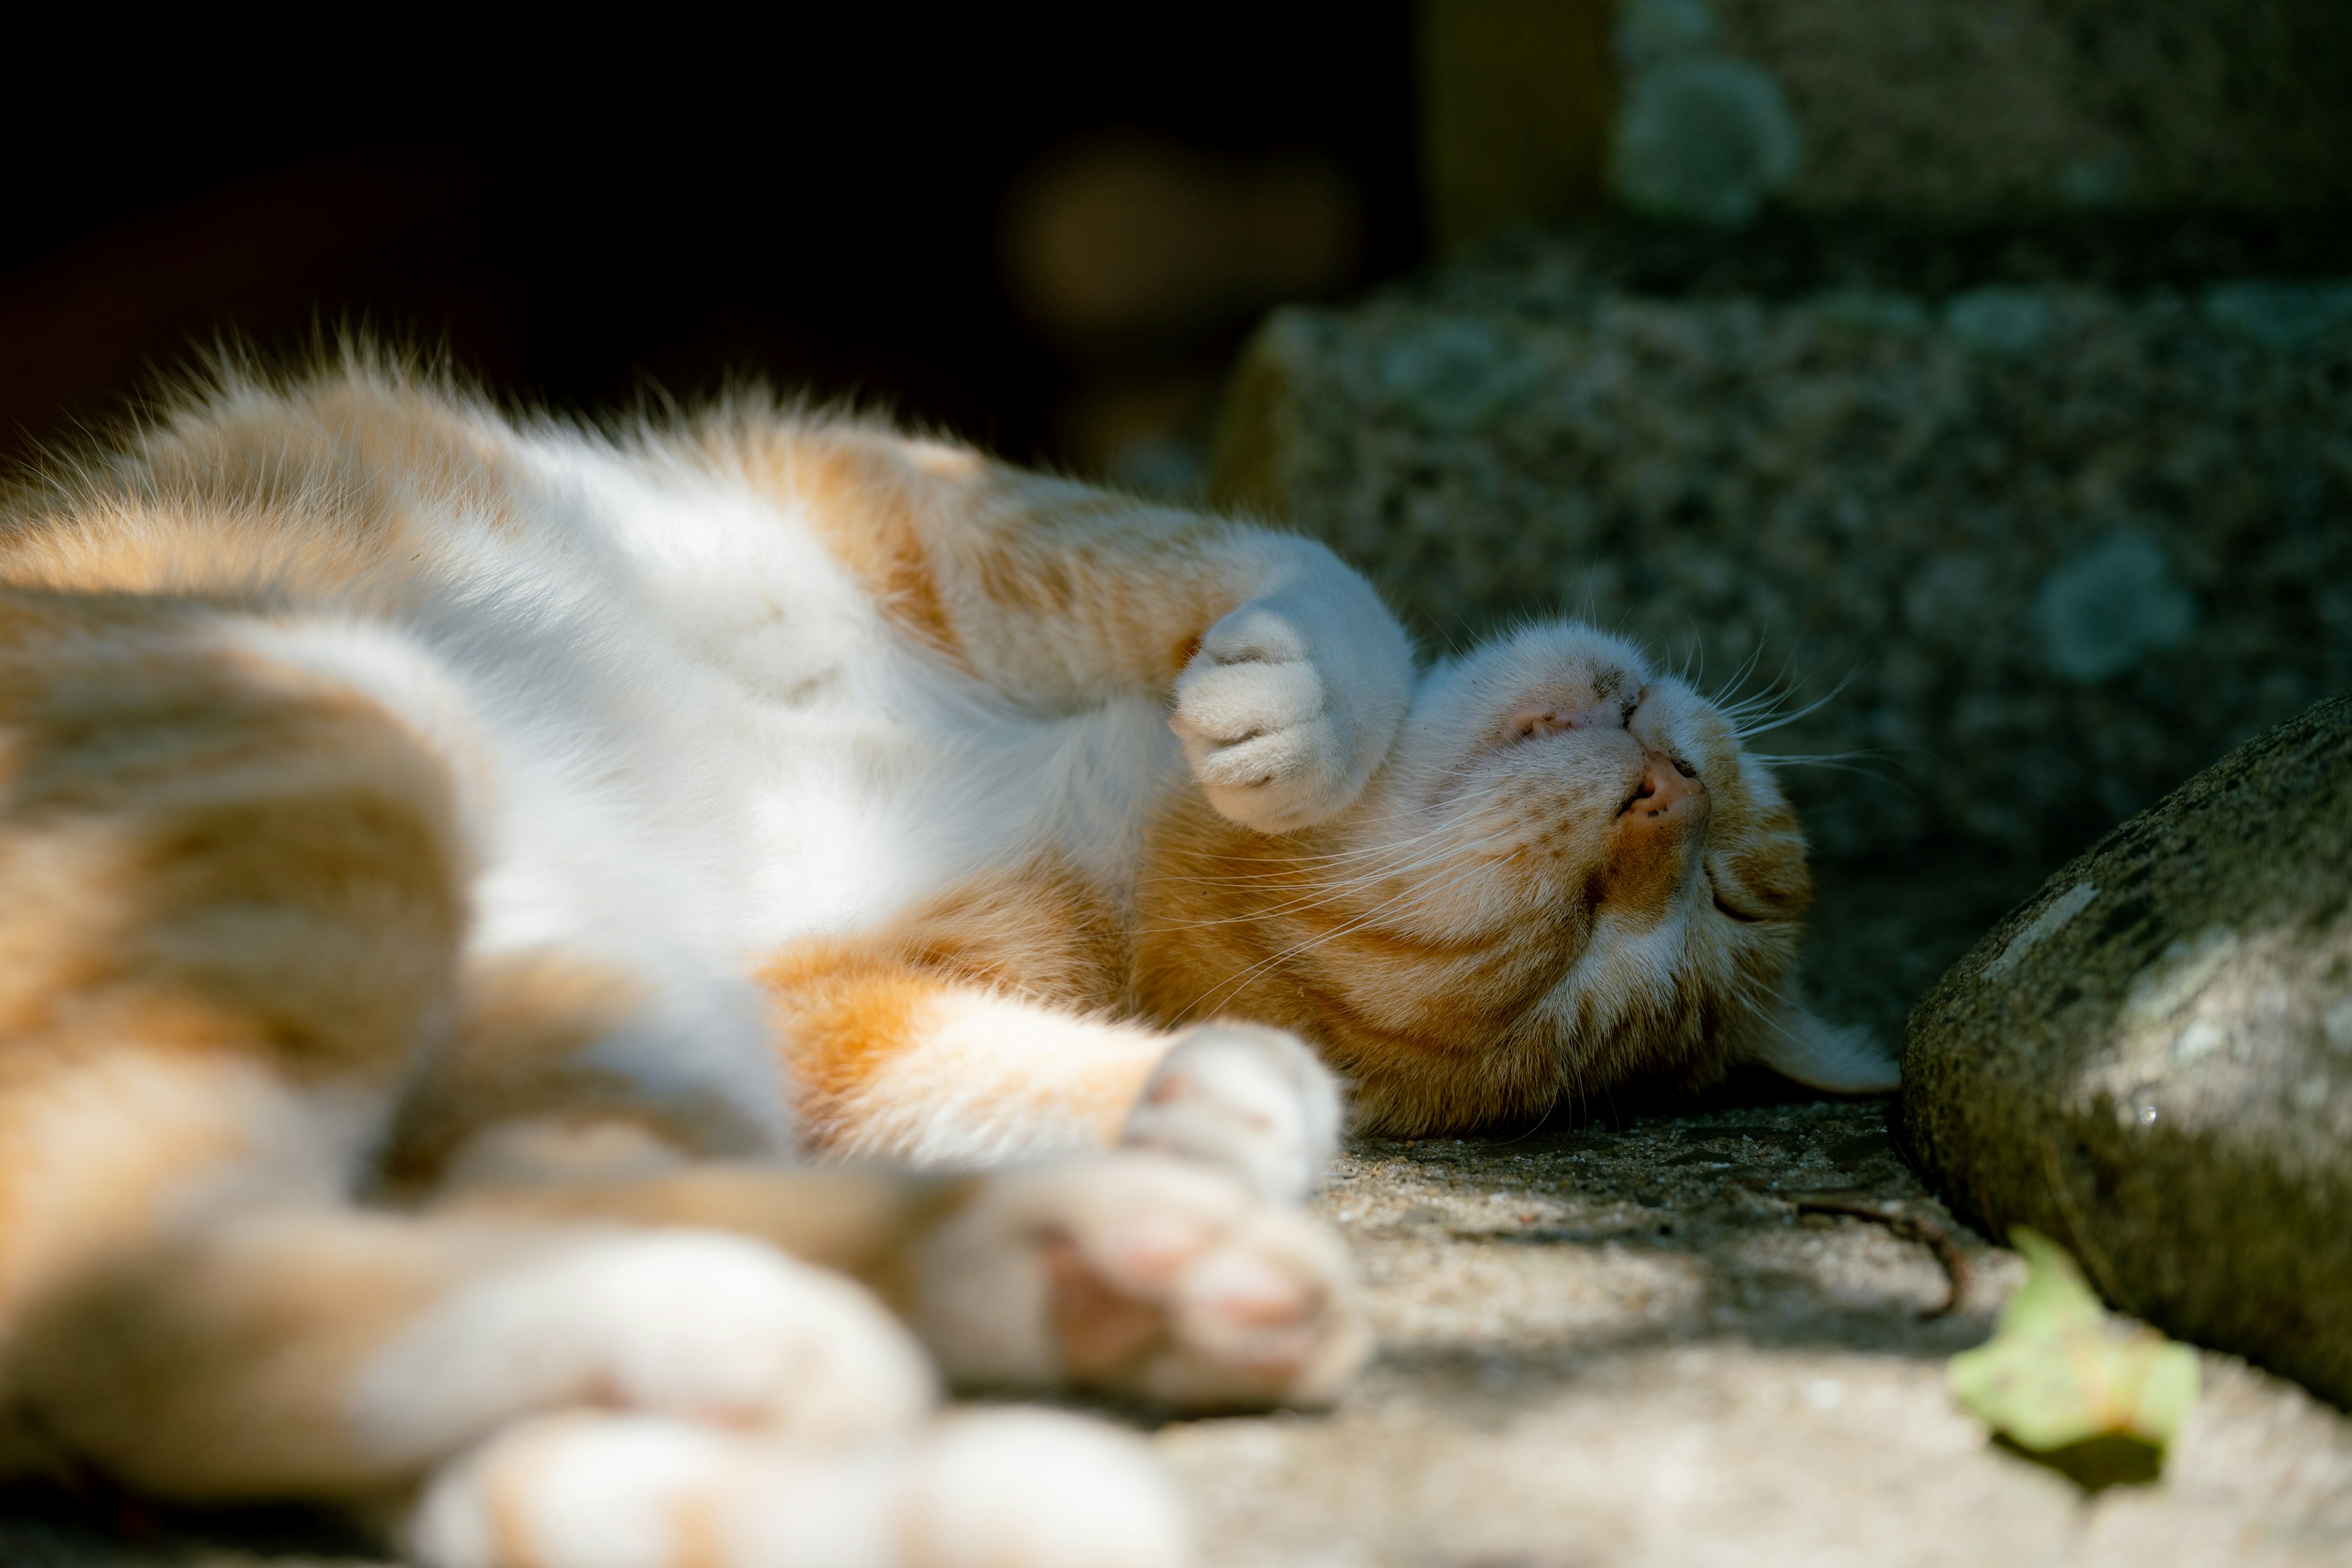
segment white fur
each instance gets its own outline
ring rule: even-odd
[[[1139,1440],[1100,1423],[1058,1413],[1023,1410],[956,1415],[914,1438],[833,1452],[777,1445],[656,1417],[578,1414],[528,1423],[445,1469],[410,1517],[410,1546],[424,1568],[513,1568],[515,1552],[541,1568],[1181,1568],[1193,1560],[1191,1533],[1181,1503]]]
[[[355,1427],[373,1452],[394,1465],[446,1454],[534,1411],[611,1400],[634,1408],[713,1418],[825,1439],[866,1437],[908,1426],[932,1401],[934,1385],[920,1350],[880,1305],[855,1284],[742,1238],[686,1230],[600,1237],[544,1247],[454,1291],[379,1352],[356,1380],[349,1405]]]
[[[1332,1074],[1303,1042],[1285,1031],[1247,1024],[1219,1024],[1192,1031],[1166,1054],[1141,1093],[1120,1137],[1124,1146],[1157,1150],[1219,1164],[1244,1177],[1261,1196],[1276,1203],[1299,1203],[1313,1190],[1338,1147],[1341,1114],[1339,1090]]]
[[[1195,775],[1219,811],[1236,822],[1272,833],[1319,823],[1353,803],[1386,754],[1407,709],[1413,661],[1402,632],[1363,582],[1319,546],[1286,539],[1276,543],[1286,558],[1271,574],[1261,595],[1208,628],[1197,655],[1177,682],[1172,722]]]
[[[1872,1094],[1889,1092],[1900,1087],[1901,1067],[1864,1027],[1829,1024],[1795,1003],[1784,1002],[1771,1010],[1765,1028],[1757,1037],[1757,1057],[1764,1064],[1799,1083],[1834,1093]]]

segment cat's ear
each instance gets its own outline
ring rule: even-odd
[[[1864,1094],[1889,1092],[1900,1085],[1900,1064],[1864,1027],[1827,1023],[1793,1000],[1780,1000],[1769,1005],[1763,1027],[1757,1032],[1754,1047],[1755,1058],[1784,1076],[1810,1087],[1838,1093]]]

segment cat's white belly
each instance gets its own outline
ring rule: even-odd
[[[794,940],[866,928],[958,881],[1053,847],[1117,894],[1125,891],[1142,821],[1156,793],[1185,772],[1160,704],[1139,697],[1066,718],[1022,713],[907,641],[827,551],[803,514],[709,475],[669,475],[662,484],[622,462],[583,468],[570,450],[556,491],[606,548],[592,551],[642,634],[660,641],[671,692],[653,747],[688,751],[714,805],[705,821],[672,821],[664,852],[677,864],[707,868],[709,910],[725,909],[727,961],[738,970]],[[686,734],[671,714],[691,714]]]
[[[1153,797],[1183,772],[1181,759],[1159,702],[1138,697],[1076,716],[1049,720],[992,711],[975,695],[933,690],[899,704],[850,713],[832,708],[775,710],[763,717],[746,852],[751,880],[740,938],[747,952],[763,952],[800,938],[866,928],[963,879],[1014,865],[1041,850],[1057,851],[1118,897],[1128,891],[1138,837]]]

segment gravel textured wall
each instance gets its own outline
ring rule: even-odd
[[[1874,210],[1947,218],[2106,207],[2290,208],[2352,199],[2352,10],[2338,0],[1712,0],[1720,47],[1767,68],[1785,89],[1805,146],[1803,163],[1783,198],[1801,208]]]
[[[2352,265],[2340,233],[2126,227],[1971,238],[1786,227],[1725,245],[1640,229],[1517,238],[1349,311],[1287,310],[1269,321],[1236,373],[1213,465],[1219,499],[1283,516],[1368,566],[1437,646],[1524,615],[1569,610],[1626,630],[1713,689],[1784,684],[1813,710],[1760,749],[1833,760],[1794,778],[1816,842],[1831,857],[1887,854],[1954,838],[2047,866],[2261,729],[2352,684]]]

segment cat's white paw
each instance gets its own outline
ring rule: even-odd
[[[583,1412],[538,1419],[508,1430],[436,1475],[411,1515],[410,1547],[425,1568],[1181,1568],[1192,1561],[1190,1522],[1171,1486],[1139,1441],[1102,1424],[1058,1413],[1024,1410],[952,1415],[911,1437],[849,1447],[788,1445],[669,1418]]]
[[[1328,1403],[1368,1355],[1371,1342],[1355,1302],[1346,1253],[1336,1238],[1297,1210],[1261,1203],[1234,1175],[1195,1163],[1141,1152],[1122,1152],[1076,1163],[985,1177],[966,1207],[930,1237],[916,1258],[911,1320],[951,1380],[972,1385],[1032,1388],[1074,1386],[1154,1400],[1181,1409],[1207,1410]]]
[[[528,1415],[580,1405],[616,1406],[717,1421],[821,1441],[852,1441],[903,1431],[919,1423],[936,1400],[936,1379],[915,1339],[860,1286],[746,1239],[708,1232],[667,1231],[608,1236],[558,1245],[457,1288],[376,1356],[360,1380],[353,1409],[373,1447],[388,1458],[436,1458]]]
[[[1297,1203],[1312,1191],[1338,1146],[1341,1105],[1335,1078],[1304,1042],[1286,1031],[1251,1024],[1217,1022],[1196,1029],[1180,1038],[1149,1079],[1121,1135],[1122,1146],[1171,1153],[1220,1165],[1243,1176],[1262,1197],[1277,1203]]]
[[[1333,559],[1327,568],[1292,592],[1242,605],[1214,624],[1176,683],[1171,724],[1194,774],[1216,810],[1232,820],[1269,834],[1289,831],[1327,819],[1353,802],[1386,753],[1405,710],[1411,670],[1411,653],[1400,628],[1366,586]]]

